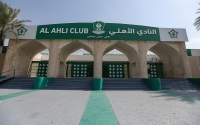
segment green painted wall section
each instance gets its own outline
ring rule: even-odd
[[[118,124],[117,120],[115,116],[108,100],[105,93],[102,91],[92,91],[91,93],[88,101],[84,112],[82,118],[80,122],[80,125],[118,125]]]
[[[8,46],[3,46],[2,53],[6,53],[8,48]]]
[[[5,76],[0,76],[0,79],[7,77]]]
[[[103,79],[101,78],[93,78],[92,87],[93,90],[102,90],[103,84]]]
[[[144,83],[146,83],[149,88],[154,91],[158,91],[161,90],[161,83],[159,78],[144,78],[142,79]]]
[[[50,82],[52,79],[53,78],[47,77],[36,77],[34,80],[34,89],[44,89],[46,86],[47,88],[47,86]]]
[[[200,78],[187,78],[187,80],[189,80],[191,82],[200,86]]]
[[[192,54],[191,49],[187,49],[187,54],[188,56],[192,56]]]

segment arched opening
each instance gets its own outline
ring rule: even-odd
[[[92,52],[91,48],[79,41],[74,41],[61,48],[60,53],[59,51],[60,63],[60,77],[93,77],[93,64],[94,58],[92,54],[93,54],[93,50]]]
[[[40,52],[48,48],[46,48],[46,47],[37,41],[35,40],[33,40],[31,41],[27,43],[26,43],[18,48],[15,53],[14,60],[13,65],[12,63],[13,69],[15,69],[16,70],[15,75],[15,76],[20,77],[26,77],[31,75],[30,72],[33,57],[39,53]]]
[[[163,65],[162,61],[159,56],[154,53],[150,51],[148,51],[146,56],[147,64],[148,74],[148,78],[161,78],[165,77],[163,75]]]
[[[162,42],[159,43],[149,49],[149,51],[153,52],[154,53],[159,56],[161,61],[162,61],[163,67],[163,77],[166,78],[183,78],[183,73],[184,75],[183,68],[181,63],[181,59],[180,55],[177,50],[176,50],[172,47]]]
[[[32,60],[31,67],[30,65],[28,76],[31,77],[46,77],[47,75],[48,66],[49,56],[49,50],[47,49],[44,50],[35,55],[33,59]]]
[[[136,66],[136,62],[138,58],[138,55],[134,48],[133,48],[124,42],[120,41],[118,41],[105,49],[103,53],[103,73],[102,73],[104,78],[132,78],[137,77],[137,71],[138,73]]]

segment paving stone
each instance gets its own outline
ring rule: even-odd
[[[195,98],[198,100],[200,95],[200,91],[196,90],[190,91],[171,90],[169,91],[163,91],[159,92],[149,91],[105,91],[107,97],[113,111],[120,125],[161,125],[170,125],[174,124],[179,125],[189,125],[187,124],[198,125],[200,122],[200,104],[187,98]],[[60,90],[41,90],[12,98],[7,99],[0,102],[0,125],[79,125],[88,101],[89,96],[91,91]],[[7,91],[2,89],[1,94],[5,95],[11,92],[17,92],[17,90],[10,89]]]
[[[80,121],[90,94],[90,91],[74,91],[52,90],[42,90],[40,91],[39,91],[9,99],[1,101],[0,104],[0,125],[78,125]]]
[[[17,92],[23,91],[25,90],[17,89],[0,89],[0,96],[9,94]]]
[[[200,122],[200,104],[195,103],[187,100],[183,100],[179,98],[165,94],[165,93],[149,91],[106,91],[106,94],[108,98],[112,108],[120,125],[198,125]]]

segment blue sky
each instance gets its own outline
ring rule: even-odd
[[[103,0],[99,1],[95,0],[52,0],[54,1],[46,0],[1,0],[4,2],[8,3],[14,8],[21,9],[21,14],[17,17],[20,19],[29,19],[33,21],[26,24],[28,25],[52,24],[59,23],[85,22],[103,21],[109,23],[120,23],[150,26],[168,28],[186,28],[189,40],[185,47],[192,49],[196,48],[200,49],[200,31],[197,31],[193,25],[195,20],[200,14],[196,14],[198,8],[200,8],[200,1],[196,0],[138,0],[140,1],[132,0]]]

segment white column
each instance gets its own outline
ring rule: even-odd
[[[102,78],[102,53],[103,55],[102,48],[102,41],[94,41],[94,78]]]
[[[58,47],[59,41],[53,40],[55,41],[51,41],[50,43],[49,54],[48,71],[47,76],[50,77],[59,77],[60,62],[59,57],[59,51],[58,53],[59,49]]]

